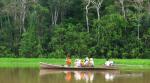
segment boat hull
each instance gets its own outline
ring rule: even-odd
[[[101,70],[118,70],[118,68],[114,67],[66,67],[58,65],[54,65],[45,63],[40,63],[40,67],[41,69],[45,69],[58,70],[70,70],[79,71],[83,71],[81,70],[85,71],[96,70],[94,71]]]

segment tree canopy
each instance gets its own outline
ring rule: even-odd
[[[85,56],[101,58],[150,58],[150,14],[150,0],[1,0],[0,3],[0,57],[46,57],[50,58],[52,57],[57,58],[61,58],[65,57],[69,53],[73,57],[85,57]]]

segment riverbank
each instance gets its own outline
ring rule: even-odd
[[[64,65],[65,63],[65,59],[55,59],[39,58],[0,58],[0,68],[18,68],[16,67],[23,68],[39,68],[39,63],[42,62],[53,64]],[[120,68],[121,69],[150,69],[150,60],[148,59],[113,59],[114,63],[115,61],[116,66]],[[105,63],[105,59],[94,59],[95,65],[95,66],[99,67],[97,66],[101,66]],[[72,59],[73,63],[75,59]]]

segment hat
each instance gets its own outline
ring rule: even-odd
[[[93,58],[90,58],[90,61],[93,61]]]
[[[84,59],[88,61],[90,59],[87,57]]]

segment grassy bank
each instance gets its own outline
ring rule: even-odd
[[[44,62],[54,64],[64,65],[65,63],[65,59],[54,59],[38,58],[0,58],[0,67],[2,68],[6,67],[5,68],[7,67],[10,68],[17,67],[26,68],[28,67],[33,68],[38,68],[39,66],[39,62]],[[150,69],[150,60],[148,59],[115,59],[113,60],[117,66],[121,69]],[[105,63],[105,59],[94,59],[95,63],[96,66],[100,66],[104,64]],[[74,62],[74,59],[71,60]]]

